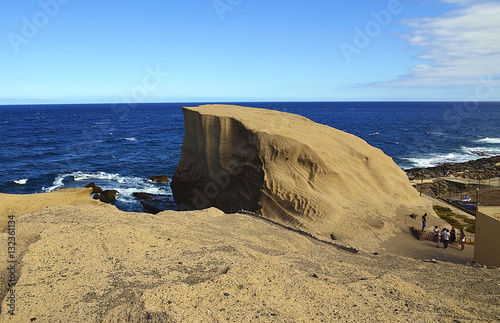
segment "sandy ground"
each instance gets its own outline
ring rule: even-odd
[[[434,260],[442,262],[449,262],[463,264],[472,264],[474,255],[474,245],[466,245],[464,250],[460,250],[460,246],[456,244],[449,244],[447,249],[443,249],[443,243],[441,243],[439,248],[436,248],[436,242],[424,240],[420,241],[414,238],[409,230],[406,234],[402,233],[400,236],[391,238],[391,239],[383,245],[385,252],[415,259],[428,260]]]
[[[401,217],[397,218],[397,222],[401,231],[397,236],[391,238],[383,244],[383,248],[386,252],[415,259],[428,260],[432,260],[465,264],[473,264],[474,249],[474,245],[467,245],[463,251],[456,245],[449,245],[448,249],[443,249],[443,243],[440,244],[440,248],[436,248],[435,242],[424,240],[420,241],[415,238],[409,228],[413,227],[420,231],[421,227],[421,215],[418,215],[416,219],[412,219],[408,217]],[[450,228],[450,225],[433,213],[428,216],[428,220],[426,228],[426,232],[432,232],[433,227],[436,225],[441,229],[445,227]],[[471,215],[453,206],[436,199],[423,195],[423,198],[429,201],[434,205],[440,205],[450,208],[455,213],[471,217]],[[467,237],[474,237],[474,234],[467,232]]]
[[[368,252],[351,253],[253,216],[241,214],[225,214],[216,209],[190,212],[165,211],[156,215],[122,212],[109,205],[54,205],[16,216],[16,258],[15,315],[9,315],[8,271],[3,269],[0,281],[2,304],[1,322],[6,322],[255,322],[364,322],[368,321],[415,322],[496,322],[500,316],[500,269],[452,263],[447,260],[469,263],[472,247],[460,252],[451,246],[448,250],[437,249],[429,242],[415,240],[408,231],[401,231],[375,254]],[[419,226],[421,221],[407,216],[395,219],[400,227]],[[7,268],[7,248],[0,248],[1,268]],[[7,242],[8,232],[2,232],[0,240]]]

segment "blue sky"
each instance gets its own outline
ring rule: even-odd
[[[475,100],[500,101],[500,1],[441,0],[337,1],[189,0],[178,1],[164,0],[127,1],[65,0],[14,1],[5,0],[0,3],[0,104],[116,102],[204,102],[285,101],[448,100],[466,101]]]

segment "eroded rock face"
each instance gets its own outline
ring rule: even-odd
[[[308,231],[315,235],[328,236],[332,233],[341,240],[359,240],[363,234],[379,235],[383,241],[392,235],[390,223],[397,214],[430,212],[430,205],[420,199],[417,192],[410,186],[407,176],[392,160],[380,150],[369,145],[362,139],[327,126],[315,123],[301,116],[271,110],[221,105],[207,105],[183,109],[185,120],[185,134],[180,162],[171,182],[173,195],[181,210],[206,208],[214,206],[226,212],[234,212],[240,209],[254,211],[268,218]],[[370,225],[376,217],[377,226]]]
[[[210,207],[216,207],[228,214],[242,209],[254,211],[260,209],[259,202],[261,194],[260,190],[264,182],[264,175],[262,162],[259,158],[256,138],[241,122],[234,118],[222,117],[215,115],[201,115],[196,111],[184,109],[185,121],[185,129],[190,133],[185,135],[183,144],[181,160],[172,179],[171,186],[175,200],[180,210],[203,209]]]

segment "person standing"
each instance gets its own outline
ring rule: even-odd
[[[447,249],[449,240],[450,238],[450,232],[449,234],[448,229],[444,228],[442,232],[442,237],[443,241],[444,249]]]
[[[459,235],[460,243],[459,241],[461,248],[461,250],[464,250],[465,246],[465,234],[463,230],[464,229],[460,229],[460,237]]]
[[[441,231],[440,233],[439,228],[436,233],[436,246],[438,249],[440,244],[441,238]]]
[[[423,217],[422,215],[422,228],[421,232],[423,235],[426,226],[427,218],[427,213],[424,213]]]
[[[439,232],[438,226],[436,225],[433,230],[434,235],[434,239],[435,243],[437,241],[437,237]]]
[[[456,239],[456,231],[454,227],[452,225],[452,228],[450,232],[450,243],[453,244],[454,244],[454,243]]]

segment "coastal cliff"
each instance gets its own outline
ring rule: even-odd
[[[429,204],[421,200],[418,194],[410,185],[406,174],[383,152],[355,136],[311,121],[305,117],[271,110],[223,105],[206,105],[197,107],[185,107],[183,111],[185,120],[185,134],[180,161],[171,184],[174,197],[181,210],[200,209],[215,207],[227,213],[235,212],[241,209],[252,211],[272,220],[303,230],[317,236],[330,237],[360,246],[369,247],[362,241],[385,240],[392,236],[394,217],[416,213],[431,212]]]

